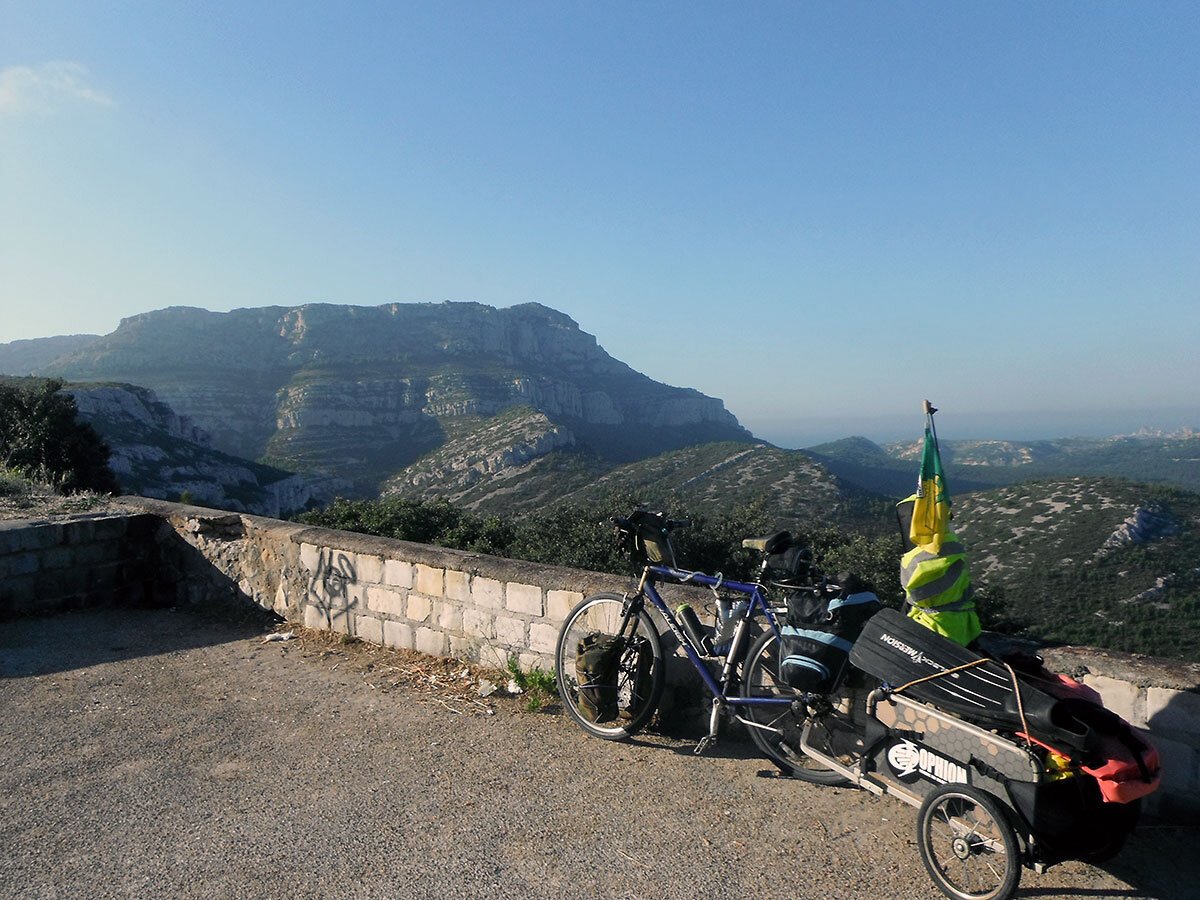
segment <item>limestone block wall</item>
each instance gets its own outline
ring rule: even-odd
[[[51,613],[92,606],[138,603],[145,601],[154,574],[147,537],[158,527],[159,521],[154,515],[84,515],[53,521],[0,521],[0,616]]]
[[[605,589],[625,590],[627,583],[612,576],[509,560],[381,538],[161,503],[143,504],[164,513],[156,542],[174,576],[176,601],[195,604],[212,595],[242,597],[306,627],[331,630],[390,647],[458,657],[503,666],[512,654],[525,666],[552,667],[557,630],[568,610],[586,594]]]

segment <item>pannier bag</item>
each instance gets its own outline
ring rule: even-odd
[[[781,628],[782,644],[780,659],[780,676],[785,683],[798,690],[820,693],[826,693],[832,690],[841,679],[847,662],[852,643],[829,632],[784,626]]]
[[[795,595],[787,599],[788,610],[787,625],[781,628],[780,679],[795,689],[815,693],[827,693],[837,688],[847,669],[850,651],[866,620],[883,608],[874,592],[863,591],[843,597],[827,598],[808,592]]]
[[[578,705],[580,714],[590,722],[601,723],[613,720],[618,717],[618,677],[622,655],[626,647],[626,640],[621,637],[593,631],[578,641],[576,657],[576,674],[578,685]]]

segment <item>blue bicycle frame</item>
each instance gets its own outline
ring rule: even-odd
[[[746,706],[791,705],[795,697],[757,697],[749,698],[728,695],[726,691],[732,682],[731,676],[737,664],[736,654],[731,651],[726,658],[720,682],[716,680],[691,640],[654,586],[654,576],[680,584],[694,584],[729,590],[749,597],[749,605],[738,624],[733,639],[733,648],[748,639],[747,631],[751,619],[761,610],[778,640],[782,637],[777,618],[763,595],[761,584],[731,581],[701,573],[654,565],[649,565],[644,570],[638,593],[647,597],[679,641],[692,665],[700,675],[712,696],[731,706]]]

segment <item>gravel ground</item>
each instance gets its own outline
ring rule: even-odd
[[[935,898],[913,840],[915,810],[856,790],[821,788],[773,776],[744,743],[729,741],[701,758],[690,753],[694,741],[657,735],[626,745],[590,740],[554,711],[528,713],[518,699],[481,702],[460,685],[441,688],[413,673],[413,660],[308,640],[263,644],[260,626],[233,626],[165,609],[86,612],[0,624],[0,895],[7,897],[380,897],[489,897]],[[1025,871],[1020,897],[1195,897],[1200,875],[1192,829],[1141,830],[1107,871],[1071,862],[1040,876]],[[440,681],[454,681],[450,667],[429,661]]]

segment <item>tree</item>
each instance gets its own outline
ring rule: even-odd
[[[120,486],[108,465],[110,449],[90,425],[78,421],[74,398],[62,391],[63,383],[59,378],[29,382],[0,382],[0,464],[24,475],[50,481],[66,491],[87,490],[118,492]]]

